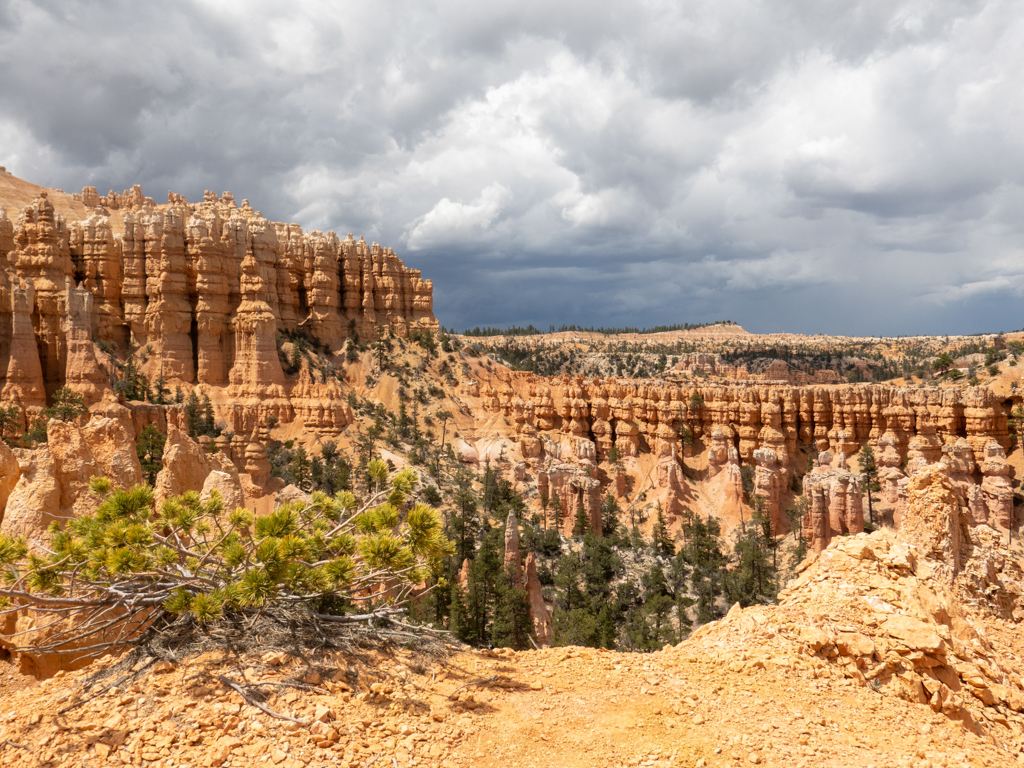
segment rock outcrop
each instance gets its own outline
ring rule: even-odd
[[[553,638],[553,627],[551,613],[543,599],[542,588],[538,578],[534,553],[530,552],[527,556],[525,566],[525,586],[530,606],[530,613],[533,624],[535,641],[539,647],[551,646]]]
[[[825,549],[834,537],[860,533],[864,531],[863,500],[858,476],[846,469],[828,466],[829,453],[823,453],[817,468],[803,478],[803,494],[807,502],[803,523],[802,535],[811,551],[817,553]]]
[[[158,506],[165,500],[189,491],[202,492],[207,478],[211,470],[210,463],[202,447],[173,425],[169,424],[162,462],[163,467],[157,475],[154,487],[154,496]]]
[[[835,539],[818,557],[807,560],[799,577],[780,594],[778,607],[735,608],[724,620],[699,629],[682,647],[711,661],[740,647],[751,664],[783,659],[820,669],[819,676],[843,676],[880,693],[920,704],[957,721],[978,734],[1015,741],[1024,730],[1024,685],[1016,670],[1017,656],[1012,640],[1024,615],[1024,564],[1006,551],[998,533],[985,525],[971,527],[968,510],[946,464],[929,464],[907,480],[907,501],[902,527]]]
[[[135,349],[145,349],[145,374],[170,386],[227,388],[226,394],[245,410],[245,430],[300,418],[323,434],[338,434],[352,417],[340,388],[295,381],[284,374],[277,351],[281,333],[301,334],[339,353],[349,337],[372,339],[385,329],[399,337],[439,328],[432,314],[432,285],[415,270],[407,268],[392,250],[348,236],[343,242],[334,233],[304,232],[298,226],[271,223],[244,201],[240,207],[229,193],[219,196],[209,192],[195,205],[172,193],[161,207],[137,189],[101,197],[87,187],[77,199],[97,203],[82,220],[66,222],[44,193],[13,224],[5,213],[0,225],[0,248],[4,266],[0,295],[0,315],[10,314],[10,322],[0,322],[0,404],[16,404],[28,417],[47,405],[47,397],[65,384],[83,395],[90,406],[110,390],[111,363],[97,359],[94,338],[122,358]]]

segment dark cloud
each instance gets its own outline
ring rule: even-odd
[[[780,0],[697,0],[685,3],[568,2],[272,2],[195,0],[175,4],[0,1],[0,163],[40,184],[124,189],[137,182],[158,199],[170,188],[196,200],[205,189],[232,190],[272,218],[360,234],[392,246],[435,281],[436,312],[445,325],[524,324],[642,325],[730,318],[752,329],[875,334],[1011,330],[1024,286],[1021,207],[1024,203],[1024,15],[1019,0]]]

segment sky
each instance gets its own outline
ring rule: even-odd
[[[445,326],[523,325],[642,326],[730,319],[753,331],[879,335],[997,332],[1024,328],[1024,1],[903,0],[438,1],[179,0],[169,3],[0,0],[0,164],[31,182],[72,191],[88,185],[121,191],[137,183],[160,203],[169,189],[200,201],[204,190],[231,191],[270,218],[379,241],[434,281],[435,314]]]

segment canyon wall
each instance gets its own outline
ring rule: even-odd
[[[846,385],[841,387],[723,384],[688,386],[662,382],[574,377],[541,378],[530,373],[503,371],[489,379],[462,388],[464,397],[487,413],[503,415],[511,423],[522,455],[542,472],[570,453],[585,467],[611,458],[613,446],[618,456],[629,457],[648,452],[659,458],[658,485],[680,484],[671,467],[685,451],[708,451],[708,480],[715,480],[722,468],[737,467],[722,475],[731,499],[737,495],[739,463],[754,466],[753,491],[764,496],[777,530],[788,530],[782,514],[782,497],[790,487],[794,473],[803,475],[801,451],[818,461],[820,452],[828,456],[824,465],[813,473],[808,499],[814,508],[820,546],[827,544],[830,532],[845,533],[862,525],[852,507],[862,499],[857,477],[845,471],[845,463],[866,444],[877,447],[884,496],[896,504],[899,482],[918,467],[942,459],[970,458],[970,493],[989,502],[977,504],[979,518],[1012,519],[1012,496],[1006,476],[1005,451],[1011,444],[1008,428],[1009,407],[990,388],[902,388],[881,384]],[[680,436],[688,432],[693,440],[692,447]]]
[[[90,187],[74,199],[95,208],[85,220],[64,221],[44,192],[13,221],[0,209],[0,402],[18,405],[25,416],[40,410],[57,388],[67,386],[81,393],[90,406],[110,395],[111,352],[122,358],[131,350],[142,350],[143,368],[151,383],[160,377],[171,389],[180,384],[219,390],[243,412],[233,416],[231,428],[248,432],[271,421],[288,422],[299,416],[314,428],[337,432],[348,422],[342,394],[334,382],[317,381],[305,370],[295,378],[285,377],[277,352],[281,334],[301,333],[337,353],[349,338],[373,339],[385,328],[402,338],[417,330],[437,330],[432,310],[432,283],[400,260],[391,249],[360,240],[269,221],[244,200],[239,207],[230,193],[209,193],[196,205],[171,192],[167,205],[157,205],[137,187],[129,192],[101,197]]]

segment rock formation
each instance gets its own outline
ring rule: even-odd
[[[162,461],[163,467],[158,474],[154,486],[154,493],[157,506],[167,499],[189,491],[202,492],[211,469],[210,464],[202,447],[173,425],[168,425],[167,437]]]
[[[506,521],[505,536],[504,569],[512,575],[514,581],[518,583],[521,579],[521,563],[519,545],[519,522],[514,510],[510,510]]]
[[[551,613],[543,599],[542,588],[538,578],[534,553],[530,552],[527,556],[525,566],[525,586],[530,606],[530,612],[534,628],[534,637],[538,646],[543,647],[550,646],[553,639],[553,629]]]
[[[900,530],[886,529],[835,540],[818,557],[806,562],[799,577],[780,594],[778,607],[735,608],[724,620],[701,628],[685,645],[686,651],[710,662],[741,647],[749,664],[766,663],[767,659],[809,658],[820,676],[844,677],[882,694],[926,706],[980,735],[991,734],[1012,740],[1024,730],[1024,685],[1015,669],[1017,654],[1013,639],[1024,612],[1020,588],[1024,576],[1019,559],[1007,553],[998,533],[986,526],[972,527],[957,484],[948,476],[948,463],[929,464],[907,480],[907,505]]]
[[[811,551],[817,553],[825,549],[834,537],[859,533],[864,531],[863,502],[858,476],[845,469],[829,467],[829,454],[823,453],[818,466],[814,471],[805,475],[803,482],[803,494],[808,504],[803,520],[802,534]]]
[[[137,189],[101,198],[89,187],[78,198],[96,204],[84,219],[67,223],[44,194],[23,211],[16,226],[4,215],[0,223],[0,255],[5,266],[0,293],[0,314],[10,313],[11,321],[0,325],[0,354],[7,368],[0,370],[0,403],[12,403],[29,412],[45,407],[49,395],[66,384],[81,392],[92,405],[109,386],[108,372],[97,359],[91,341],[98,339],[123,358],[132,349],[145,349],[148,379],[162,378],[169,385],[228,387],[228,395],[247,410],[246,432],[273,419],[286,424],[298,415],[324,434],[338,433],[352,416],[340,391],[321,390],[289,379],[282,371],[277,348],[280,333],[300,333],[340,352],[350,333],[373,339],[383,327],[398,336],[438,329],[432,313],[432,284],[406,267],[390,248],[318,232],[304,233],[297,225],[272,224],[244,201],[240,208],[229,193],[219,196],[209,192],[195,205],[172,193],[167,204],[159,207]]]

